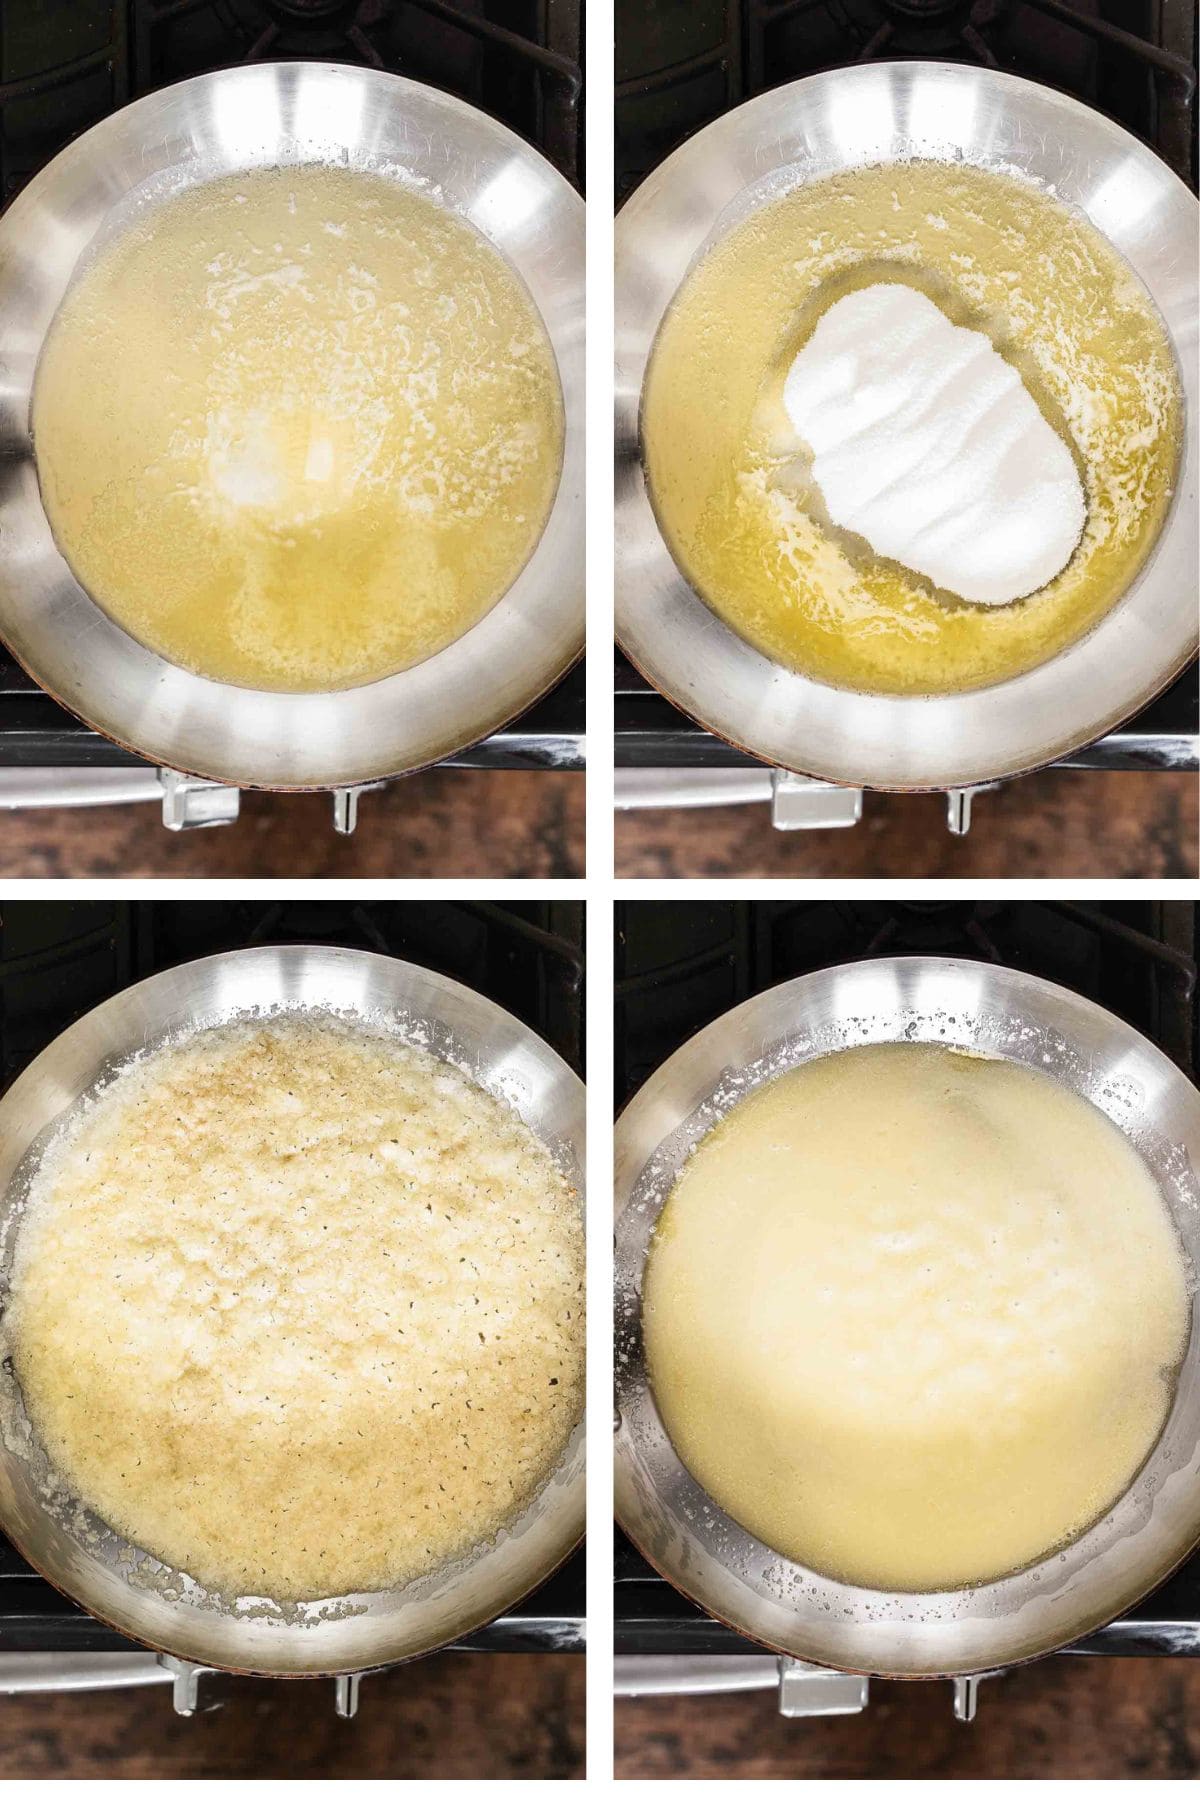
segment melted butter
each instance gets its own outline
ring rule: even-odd
[[[34,387],[33,430],[44,503],[58,544],[84,588],[123,628],[173,662],[216,680],[280,691],[318,691],[373,681],[428,658],[475,625],[513,581],[533,550],[551,506],[561,464],[562,410],[553,350],[520,278],[466,221],[396,183],[353,171],[303,166],[214,181],[164,202],[103,250],[71,289],[48,334]]]
[[[1182,410],[1177,372],[1162,321],[1133,273],[1086,219],[1025,182],[970,167],[914,162],[814,181],[758,209],[709,252],[685,280],[663,321],[647,372],[642,407],[643,449],[651,497],[666,541],[689,582],[730,625],[771,659],[830,684],[872,692],[954,692],[998,682],[1043,662],[1087,632],[1127,589],[1155,541],[1170,502],[1181,442]],[[830,524],[782,405],[783,382],[795,356],[835,299],[882,281],[904,281],[928,295],[954,323],[983,332],[1016,368],[1043,414],[1072,451],[1085,490],[1088,518],[1081,542],[1065,569],[1032,597],[996,610],[968,605]]]
[[[1163,1198],[1134,1148],[1100,1111],[1048,1078],[1006,1061],[963,1056],[936,1046],[887,1045],[814,1060],[750,1094],[695,1148],[662,1212],[646,1269],[645,1344],[656,1403],[681,1459],[722,1508],[771,1547],[805,1566],[855,1584],[891,1591],[939,1590],[991,1580],[1044,1557],[1081,1534],[1126,1491],[1164,1426],[1191,1311],[1186,1262]]]
[[[432,1055],[327,1019],[212,1029],[126,1069],[78,1119],[37,1171],[18,1239],[5,1330],[28,1415],[53,1465],[77,1495],[130,1542],[228,1598],[251,1595],[289,1602],[397,1587],[493,1537],[549,1477],[581,1413],[583,1397],[583,1228],[577,1200],[543,1146],[516,1113]]]

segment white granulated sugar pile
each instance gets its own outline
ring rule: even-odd
[[[1000,356],[984,334],[956,326],[923,294],[902,284],[882,283],[848,294],[831,305],[787,373],[782,399],[792,425],[813,453],[813,476],[833,523],[866,539],[876,553],[899,562],[966,601],[1000,606],[1034,593],[1066,567],[1083,530],[1087,511],[1081,483],[1068,448],[1042,414],[1015,369]]]

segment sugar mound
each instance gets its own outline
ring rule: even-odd
[[[782,399],[790,421],[813,454],[813,475],[832,522],[865,538],[877,553],[900,562],[966,601],[1001,606],[1038,591],[1065,567],[1087,521],[1083,490],[1069,449],[1042,414],[1020,377],[984,334],[954,325],[931,299],[900,283],[880,283],[846,295],[828,309],[787,373]]]

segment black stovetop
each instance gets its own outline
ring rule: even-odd
[[[110,995],[160,969],[243,945],[324,942],[390,954],[437,970],[482,993],[530,1025],[581,1075],[584,1055],[583,908],[579,902],[473,903],[280,902],[243,900],[236,902],[0,902],[0,1092],[61,1031]],[[0,1652],[129,1650],[130,1642],[99,1623],[51,1587],[0,1536]],[[454,1647],[475,1650],[582,1650],[585,1609],[584,1553],[581,1548],[543,1585],[501,1618]]]
[[[582,0],[53,0],[0,0],[0,206],[72,139],[134,97],[204,71],[249,60],[321,59],[380,67],[449,90],[501,120],[538,147],[580,189],[583,181],[582,67]],[[136,766],[139,760],[76,720],[33,683],[0,646],[0,767]],[[449,761],[463,767],[571,769],[583,767],[584,691],[582,668],[577,668],[517,722]]]
[[[705,1025],[760,990],[815,969],[874,956],[931,953],[994,961],[1055,981],[1095,1000],[1151,1038],[1194,1081],[1200,1064],[1200,992],[1197,978],[1200,926],[1193,903],[1148,900],[1121,904],[985,901],[908,903],[889,901],[618,903],[616,907],[614,1065],[616,1103],[620,1108],[662,1062]],[[618,1529],[615,1550],[614,1629],[617,1654],[756,1652],[759,1647],[702,1612],[657,1574]],[[1087,1654],[1200,1654],[1200,1557],[1197,1553],[1161,1589],[1123,1618],[1073,1647]]]
[[[1196,0],[689,0],[617,0],[616,190],[618,204],[684,139],[748,97],[808,74],[859,61],[921,57],[989,65],[1056,87],[1098,108],[1154,148],[1194,190],[1198,184]],[[616,760],[621,767],[722,767],[756,761],[694,724],[654,690],[618,651],[616,662]],[[1194,667],[1128,725],[1066,760],[1072,767],[1175,768],[1195,766],[1194,740],[1200,732],[1200,692]]]

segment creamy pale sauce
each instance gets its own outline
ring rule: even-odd
[[[1127,589],[1154,543],[1170,502],[1181,442],[1182,406],[1177,371],[1162,320],[1129,267],[1085,218],[1029,183],[975,168],[918,161],[813,181],[757,209],[705,255],[684,281],[663,321],[644,382],[641,437],[651,498],[671,553],[701,596],[739,633],[773,660],[827,683],[870,692],[954,692],[998,682],[1045,661],[1084,634]],[[1087,501],[1087,525],[1068,565],[1031,597],[994,609],[968,605],[831,522],[782,401],[786,374],[828,308],[847,294],[882,282],[909,284],[928,296],[954,324],[984,333],[1017,372],[1047,421],[1072,452]]]
[[[662,1212],[645,1273],[644,1335],[655,1400],[678,1453],[698,1481],[730,1515],[787,1558],[845,1581],[891,1591],[938,1590],[989,1581],[1046,1556],[1081,1534],[1126,1491],[1163,1427],[1189,1330],[1189,1274],[1163,1197],[1133,1146],[1091,1103],[1024,1067],[929,1046],[887,1045],[849,1051],[810,1062],[751,1093],[695,1148]]]
[[[213,1029],[122,1072],[50,1153],[36,1176],[18,1238],[6,1335],[31,1425],[61,1479],[126,1539],[221,1594],[295,1601],[398,1586],[489,1539],[534,1495],[558,1461],[583,1408],[583,1240],[579,1203],[539,1140],[509,1108],[427,1053],[323,1019]]]
[[[472,628],[512,583],[533,550],[548,515],[560,470],[563,414],[553,351],[530,296],[503,257],[467,221],[394,181],[349,170],[301,166],[214,181],[159,203],[102,250],[72,287],[48,334],[35,381],[32,428],[44,503],[59,547],[90,596],[131,634],[176,664],[221,681],[280,691],[317,691],[373,681],[424,660]]]

